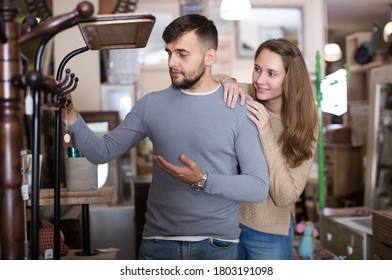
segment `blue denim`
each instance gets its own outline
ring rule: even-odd
[[[240,226],[241,230],[240,241],[238,249],[239,259],[244,260],[289,260],[293,258],[293,246],[294,226],[294,222],[292,216],[288,236],[273,234],[266,233],[259,231],[254,230],[241,224]]]
[[[165,240],[153,239],[143,239],[139,251],[138,259],[141,260],[235,260],[238,256],[238,243],[234,243],[215,239],[206,239],[198,242]]]

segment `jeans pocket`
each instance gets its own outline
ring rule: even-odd
[[[217,239],[210,238],[210,244],[215,247],[220,248],[229,248],[235,245],[237,243],[226,241],[225,241]]]

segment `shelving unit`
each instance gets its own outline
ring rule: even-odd
[[[346,55],[351,73],[351,77],[348,81],[348,106],[350,115],[350,106],[352,103],[352,109],[362,110],[361,121],[355,120],[355,115],[345,120],[347,125],[355,129],[355,136],[360,138],[353,139],[353,141],[360,141],[356,143],[362,145],[363,165],[364,197],[364,206],[370,209],[379,209],[381,203],[377,196],[377,186],[380,185],[380,174],[381,166],[379,161],[381,155],[386,151],[381,151],[380,140],[383,136],[378,132],[386,128],[380,127],[380,115],[384,109],[380,109],[380,102],[382,87],[387,83],[392,81],[392,60],[388,58],[383,57],[383,51],[378,49],[378,53],[371,62],[361,65],[355,63],[354,56],[355,51],[362,43],[371,40],[371,32],[357,32],[346,37]],[[392,186],[388,186],[388,187],[392,193]],[[392,175],[392,167],[390,167],[391,173]]]
[[[388,149],[381,149],[384,147],[388,148],[392,146],[391,140],[386,133],[390,130],[392,125],[391,120],[382,116],[386,113],[385,103],[383,106],[382,91],[384,85],[392,81],[392,63],[386,63],[386,64],[371,69],[370,73],[369,96],[369,119],[368,128],[366,174],[365,179],[365,205],[371,209],[382,210],[380,207],[388,206],[380,204],[388,204],[381,201],[377,195],[378,191],[381,187],[387,189],[392,192],[392,185],[390,181],[381,182],[381,170],[384,168],[389,168],[391,175],[392,171],[392,164],[383,161],[383,158],[390,153]],[[388,203],[390,206],[392,203],[392,198],[390,195]],[[388,141],[382,145],[381,145],[383,141]]]
[[[102,187],[101,189],[85,191],[70,191],[66,189],[61,189],[60,193],[60,197],[61,205],[82,205],[83,233],[82,231],[83,237],[82,251],[78,251],[79,256],[84,256],[86,257],[99,254],[91,251],[90,244],[90,235],[89,212],[89,204],[96,204],[111,203],[112,197],[113,187]],[[45,206],[50,206],[54,205],[55,196],[53,189],[41,189],[39,196],[39,200],[38,204],[40,207]],[[27,199],[27,206],[32,206],[32,201]]]

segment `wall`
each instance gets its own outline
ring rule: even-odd
[[[314,74],[316,61],[315,56],[317,51],[321,52],[325,41],[324,20],[324,5],[323,0],[251,0],[252,6],[256,5],[283,6],[299,6],[303,7],[304,21],[304,54],[307,65],[310,72]],[[80,79],[78,88],[73,96],[77,109],[82,110],[100,110],[99,63],[98,51],[88,51],[71,60],[68,64],[71,69]],[[170,77],[169,77],[166,64],[156,67],[141,67],[140,83],[142,91],[146,93],[167,87],[170,83]],[[225,73],[236,77],[238,81],[245,82],[251,82],[251,73],[253,66],[253,59],[245,59],[236,57],[235,41],[236,37],[235,32],[235,23],[231,21],[230,26],[232,31],[227,39],[230,43],[231,73]],[[77,27],[71,29],[63,32],[55,37],[55,60],[56,64],[71,50],[85,45]],[[66,1],[58,0],[54,0],[54,14],[68,12],[76,7],[78,0],[70,0]],[[178,5],[179,0],[141,0],[143,4],[152,5],[160,4]],[[98,8],[98,0],[92,2]],[[322,61],[321,69],[325,68]],[[208,1],[204,0],[205,5]]]
[[[251,5],[253,6],[257,5],[261,6],[265,5],[274,6],[303,6],[304,22],[304,54],[307,65],[310,72],[314,74],[316,62],[315,56],[317,51],[322,51],[325,39],[324,22],[324,4],[322,0],[255,0],[251,0]],[[231,38],[232,46],[231,50],[232,64],[232,69],[230,74],[239,81],[244,82],[251,82],[251,75],[253,67],[253,59],[245,59],[237,58],[236,54],[235,43],[236,35],[234,31],[236,23],[232,22],[231,27]],[[170,84],[170,77],[169,77],[166,65],[162,68],[142,67],[140,79],[146,92],[154,91]],[[142,0],[145,2],[156,2],[156,0]],[[324,69],[324,61],[320,69]],[[154,84],[150,82],[154,80]]]

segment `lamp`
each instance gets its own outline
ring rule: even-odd
[[[78,18],[73,21],[77,24],[85,42],[86,46],[75,50],[70,53],[61,61],[57,71],[57,81],[61,81],[63,70],[70,59],[88,50],[121,49],[142,48],[146,46],[155,22],[155,17],[150,14],[145,14],[125,13],[127,14],[99,15],[94,17]],[[94,255],[100,252],[90,248],[89,217],[89,204],[82,204],[83,230],[83,246],[82,250],[75,253],[76,255],[85,256]],[[61,137],[61,110],[55,110],[55,116],[56,170],[56,179],[55,188],[59,188],[59,170],[60,148],[59,144]],[[55,198],[58,202],[55,206],[59,207],[59,192],[55,193]],[[59,211],[56,212],[55,219],[59,224]],[[105,171],[105,167],[101,165],[98,171],[100,172]],[[55,252],[57,259],[59,258],[59,253]]]
[[[250,0],[222,0],[220,8],[220,15],[222,19],[229,20],[241,20],[250,17],[251,9],[251,5],[249,1]]]
[[[338,44],[334,43],[329,43],[324,46],[324,60],[328,62],[334,62],[340,60],[342,57],[342,53],[341,49]]]
[[[142,14],[128,13],[126,14],[100,15],[93,17],[80,19],[78,23],[80,30],[86,44],[90,50],[119,49],[145,48],[155,22],[155,16],[148,14]]]
[[[391,21],[387,23],[384,28],[383,34],[383,38],[385,42],[388,42],[388,39],[390,35],[392,32],[392,21]]]
[[[385,26],[383,32],[383,38],[385,42],[388,42],[389,37],[392,32],[392,10],[391,13],[391,21],[388,22]],[[392,9],[392,4],[390,4],[390,8]]]

